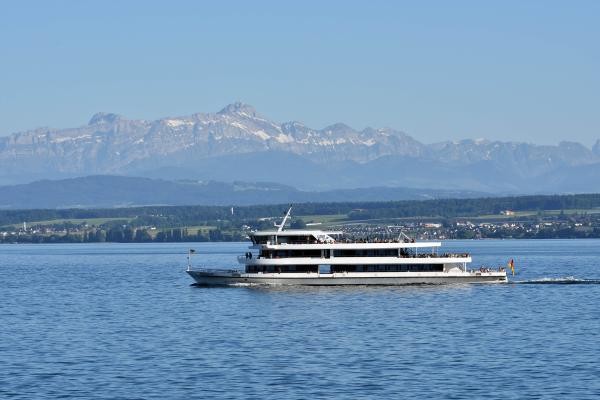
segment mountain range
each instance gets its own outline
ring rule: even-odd
[[[276,123],[261,115],[251,106],[236,102],[215,113],[199,113],[187,116],[164,118],[152,121],[128,119],[116,114],[98,113],[84,126],[66,129],[40,128],[0,138],[0,184],[20,184],[42,179],[58,179],[96,175],[126,175],[171,180],[186,179],[208,181],[273,182],[312,191],[375,186],[429,188],[456,191],[478,191],[492,193],[538,193],[591,192],[600,190],[600,139],[591,149],[579,143],[566,141],[554,146],[527,143],[467,139],[430,144],[424,144],[403,132],[389,128],[356,130],[340,122],[322,129],[312,129],[299,122]]]

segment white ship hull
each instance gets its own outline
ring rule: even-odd
[[[479,283],[507,283],[507,275],[503,267],[493,270],[483,267],[475,271],[466,269],[471,260],[469,253],[439,253],[435,250],[441,246],[441,242],[418,242],[405,235],[394,239],[363,238],[359,239],[343,238],[343,232],[300,229],[285,230],[284,226],[291,212],[290,208],[277,230],[257,231],[249,234],[252,244],[244,256],[238,256],[238,262],[244,266],[243,270],[192,269],[190,261],[191,250],[188,256],[188,272],[199,285],[228,285],[245,284],[322,286],[345,285],[401,285],[424,284]]]
[[[202,270],[187,270],[188,274],[200,285],[232,285],[247,284],[280,285],[330,286],[337,285],[396,285],[429,284],[481,283],[507,283],[507,272],[501,271],[482,272],[478,271],[441,272],[406,272],[394,273],[390,272],[368,273],[333,273],[329,274],[307,273],[246,273],[234,271]]]

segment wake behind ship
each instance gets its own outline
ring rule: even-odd
[[[245,267],[238,270],[196,269],[188,265],[188,273],[200,285],[264,284],[273,285],[392,285],[464,283],[497,283],[508,282],[505,269],[492,270],[486,269],[470,270],[466,267],[472,260],[470,254],[438,253],[441,242],[417,242],[405,236],[394,240],[370,240],[345,238],[343,232],[315,230],[289,230],[284,227],[290,215],[291,207],[276,230],[252,232],[249,236],[252,243],[245,255],[238,256],[238,262]]]

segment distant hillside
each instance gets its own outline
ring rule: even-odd
[[[54,179],[103,174],[144,176],[154,178],[229,181],[257,181],[276,182],[308,190],[324,190],[373,186],[433,188],[501,193],[552,193],[600,191],[600,141],[591,149],[579,143],[564,141],[555,146],[536,145],[532,143],[471,140],[425,144],[401,131],[388,128],[368,128],[357,130],[339,122],[322,129],[313,129],[297,121],[280,123],[261,115],[251,106],[235,102],[216,113],[204,113],[153,120],[133,120],[114,114],[98,113],[84,126],[66,129],[40,128],[0,138],[0,184],[19,184],[41,179]]]
[[[301,191],[289,186],[271,183],[253,183],[241,182],[227,183],[211,181],[205,182],[187,180],[181,181],[104,175],[60,180],[44,180],[26,184],[0,187],[0,209],[77,208],[100,208],[127,207],[151,205],[242,205],[311,202],[368,201],[412,200],[446,198],[461,198],[482,196],[484,193],[460,191],[378,187],[317,192]]]
[[[440,219],[462,217],[500,216],[502,211],[511,210],[516,213],[526,212],[531,220],[536,221],[546,211],[553,211],[555,216],[568,219],[573,213],[568,213],[563,216],[561,211],[570,210],[577,213],[582,220],[597,216],[600,211],[600,194],[580,194],[576,195],[545,195],[491,198],[443,199],[423,200],[340,202],[326,202],[294,203],[293,215],[306,217],[309,222],[313,217],[336,216],[337,221],[355,222],[368,220],[389,221],[396,218],[435,218]],[[281,218],[290,204],[255,205],[235,207],[232,215],[230,206],[158,206],[87,209],[46,209],[0,210],[0,227],[12,224],[32,223],[38,221],[59,220],[116,219],[129,220],[130,226],[187,227],[200,225],[225,227],[234,222],[239,228],[250,220],[256,221],[269,217]],[[272,227],[272,221],[264,221],[267,227]],[[518,217],[501,216],[505,219]]]

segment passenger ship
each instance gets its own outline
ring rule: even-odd
[[[290,215],[291,207],[280,225],[275,225],[276,230],[254,232],[249,234],[252,243],[245,255],[238,257],[239,263],[245,266],[243,270],[196,269],[191,267],[188,254],[188,272],[199,285],[265,284],[272,285],[385,285],[471,283],[489,282],[498,283],[507,282],[507,274],[504,268],[493,270],[483,268],[468,271],[467,265],[472,261],[470,254],[438,253],[441,242],[418,242],[405,236],[394,240],[345,239],[342,231],[303,230],[284,229],[286,222]]]

